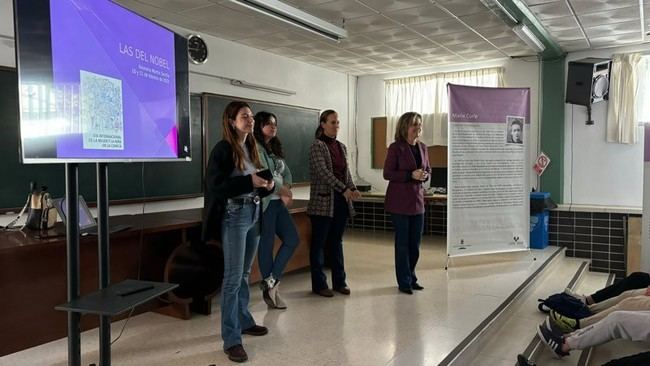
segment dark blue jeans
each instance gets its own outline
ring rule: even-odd
[[[323,271],[324,259],[324,251],[328,251],[328,256],[332,273],[332,280],[333,288],[341,288],[347,286],[343,252],[342,239],[349,216],[349,210],[348,205],[345,199],[341,194],[335,193],[334,204],[334,217],[311,215],[310,217],[312,226],[312,238],[310,250],[310,259],[312,286],[312,291],[317,292],[328,287],[326,276]]]
[[[417,278],[415,272],[415,268],[419,258],[419,249],[423,228],[424,214],[412,215],[391,214],[392,221],[395,229],[395,265],[397,281],[399,288],[404,289],[411,289],[412,285],[417,284]]]
[[[270,201],[267,209],[263,212],[262,221],[262,232],[259,244],[258,253],[258,262],[261,274],[264,279],[268,277],[272,274],[276,280],[280,279],[284,269],[299,244],[298,234],[290,213],[287,208],[280,199],[275,199]],[[274,244],[276,233],[282,242],[274,261],[273,254]]]

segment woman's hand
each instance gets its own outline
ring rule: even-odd
[[[424,181],[427,179],[428,173],[422,169],[415,169],[411,174],[412,179],[420,181]]]
[[[256,188],[264,188],[268,190],[272,190],[274,186],[274,181],[272,180],[268,181],[262,178],[255,174],[252,174],[251,177],[253,185]]]
[[[279,196],[287,196],[291,198],[293,197],[293,196],[292,192],[288,186],[284,185],[280,188],[280,189],[278,193]]]
[[[292,205],[293,200],[293,196],[292,192],[289,187],[285,185],[281,187],[278,193],[280,197],[280,198],[286,207],[288,207]]]
[[[343,195],[348,202],[356,200],[360,198],[362,196],[361,195],[357,190],[353,191],[349,189],[346,189],[343,193]]]

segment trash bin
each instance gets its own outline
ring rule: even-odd
[[[535,249],[545,249],[548,245],[549,210],[558,206],[552,201],[548,192],[530,192],[530,248]]]

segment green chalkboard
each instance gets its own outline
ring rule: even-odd
[[[318,125],[319,111],[314,109],[284,105],[235,97],[210,94],[204,94],[205,128],[205,138],[206,152],[209,153],[214,145],[222,139],[223,112],[227,104],[234,100],[246,101],[251,107],[253,113],[264,111],[271,112],[277,116],[278,128],[278,137],[282,141],[287,163],[291,170],[294,184],[309,182],[309,167],[308,163],[309,151],[314,138],[314,134]]]
[[[192,138],[192,161],[137,163],[109,163],[109,197],[111,201],[122,200],[160,198],[189,197],[202,195],[203,177],[203,150],[201,104],[202,100],[200,95],[192,95],[190,99]],[[65,192],[65,171],[64,164],[21,164],[19,157],[19,111],[17,75],[15,69],[0,68],[0,77],[0,170],[2,177],[0,181],[0,209],[23,207],[29,191],[29,183],[33,181],[40,185],[47,185],[53,197],[62,197]],[[79,169],[79,191],[87,201],[91,202],[96,200],[96,163],[83,163]]]

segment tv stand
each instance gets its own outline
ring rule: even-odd
[[[78,163],[65,163],[66,185],[66,201],[68,216],[66,225],[67,267],[67,303],[55,307],[55,309],[68,312],[68,366],[81,366],[81,349],[80,345],[81,331],[80,322],[81,314],[95,314],[100,316],[99,344],[100,366],[110,366],[111,362],[110,317],[120,314],[170,291],[179,285],[174,284],[146,281],[131,280],[129,279],[110,286],[110,261],[108,195],[108,163],[96,163],[97,177],[98,236],[99,284],[99,290],[80,297],[80,272],[79,251],[80,232],[78,223],[79,219],[78,192]],[[122,295],[136,288],[145,289],[126,296]]]

